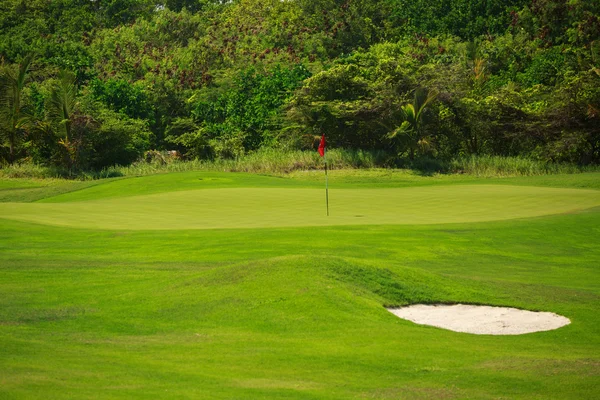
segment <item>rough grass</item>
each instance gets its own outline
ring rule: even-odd
[[[488,399],[597,398],[600,393],[600,320],[597,313],[600,300],[600,208],[566,214],[480,223],[413,225],[378,225],[158,231],[79,229],[0,219],[0,398],[75,398],[82,399],[183,398],[388,399],[409,398]],[[468,335],[414,324],[395,317],[383,308],[416,302],[481,303],[555,312],[569,317],[573,324],[555,331],[508,337]],[[499,179],[476,179],[458,176],[427,177],[390,171],[347,171],[335,177],[339,186],[370,188],[419,187],[452,188],[461,183],[509,182],[513,185],[598,188],[598,174],[561,175]],[[189,180],[190,174],[167,174],[138,178],[96,181],[94,186],[56,196],[52,184],[39,188],[38,196],[67,206],[85,202],[86,191],[100,201],[133,198],[137,195],[168,194],[179,187],[190,189],[199,179]],[[323,184],[314,172],[286,178],[205,173],[207,186],[237,188],[271,188],[278,182],[289,189]],[[33,180],[0,181],[1,191],[29,190]]]
[[[178,159],[166,160],[156,160],[149,162],[141,160],[129,166],[117,166],[94,172],[80,172],[71,178],[83,180],[108,178],[123,176],[141,176],[171,172],[204,171],[248,172],[257,173],[286,173],[298,170],[323,169],[323,160],[316,151],[283,151],[276,149],[265,148],[248,154],[238,159],[196,160],[183,161]],[[327,157],[330,168],[337,169],[386,167],[393,166],[390,156],[386,152],[370,151],[355,151],[338,149],[329,151]],[[0,167],[0,178],[70,178],[70,172],[54,168],[41,166],[29,163],[13,164]]]
[[[452,173],[464,173],[481,177],[499,177],[530,176],[554,174],[568,174],[586,172],[596,172],[600,170],[599,166],[579,166],[571,164],[547,163],[534,160],[522,157],[479,156],[470,156],[472,157],[459,158],[450,162],[449,169]]]
[[[265,148],[248,154],[238,159],[196,160],[187,160],[171,159],[148,162],[141,160],[128,166],[116,166],[97,171],[81,171],[74,175],[69,171],[27,163],[3,166],[0,170],[0,178],[65,178],[83,180],[101,179],[128,176],[145,176],[160,173],[198,171],[213,171],[286,174],[297,171],[320,170],[324,168],[323,159],[314,151],[284,151],[276,149]],[[571,164],[562,164],[546,163],[521,157],[475,156],[457,158],[449,162],[429,159],[419,159],[414,161],[400,160],[383,151],[372,151],[332,149],[327,154],[329,168],[335,170],[345,169],[400,168],[413,171],[422,175],[445,174],[466,174],[478,177],[508,177],[556,174],[565,174],[600,171],[599,166],[579,166]]]
[[[138,176],[152,174],[159,172],[177,172],[202,170],[209,171],[243,172],[260,173],[288,173],[292,171],[305,170],[323,169],[324,161],[316,151],[284,151],[276,149],[265,148],[248,154],[238,159],[220,159],[212,161],[208,160],[181,161],[175,160],[171,162],[161,163],[138,162],[128,167],[115,168],[114,171],[121,175],[128,176],[134,175]],[[327,152],[328,165],[333,169],[368,168],[391,166],[390,157],[384,152],[356,151],[338,149]]]

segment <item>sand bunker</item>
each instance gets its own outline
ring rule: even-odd
[[[557,329],[571,323],[568,318],[549,312],[535,312],[504,307],[478,306],[457,304],[459,305],[415,305],[399,308],[387,309],[392,313],[401,318],[420,324],[433,326],[458,332],[477,334],[500,335],[515,335]]]

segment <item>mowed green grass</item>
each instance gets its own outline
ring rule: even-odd
[[[352,185],[352,175],[345,176],[338,188],[333,181],[329,196],[329,217],[323,218],[326,214],[325,191],[313,181],[276,178],[252,175],[203,173],[181,173],[151,177],[116,180],[41,199],[36,203],[7,202],[3,204],[5,218],[44,224],[95,229],[135,230],[227,229],[311,226],[401,224],[413,225],[476,222],[532,217],[579,211],[600,205],[600,190],[536,187],[519,185],[477,184],[448,179],[432,184],[425,179],[399,180],[403,187],[395,187],[393,177],[378,176],[374,181],[384,187],[370,187],[362,183]],[[26,182],[18,182],[13,190],[28,186]]]
[[[71,184],[4,180],[0,187],[0,294],[0,398],[293,398],[306,399],[523,398],[597,398],[600,394],[600,231],[599,174],[480,181],[466,176],[424,177],[401,174],[338,171],[332,178],[330,218],[325,217],[322,183],[316,173],[286,178],[239,174],[187,173]],[[518,336],[477,336],[413,324],[393,316],[383,307],[419,302],[482,303],[556,312],[571,318],[572,324],[558,330]]]

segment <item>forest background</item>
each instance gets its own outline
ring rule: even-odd
[[[235,1],[183,0],[1,0],[0,9],[0,165],[27,163],[56,167],[66,171],[98,170],[114,165],[127,165],[139,159],[158,157],[169,149],[183,159],[236,159],[261,149],[284,151],[315,149],[321,134],[327,134],[329,148],[377,152],[380,166],[409,166],[421,160],[445,161],[472,155],[521,157],[547,163],[600,164],[600,0],[241,0]]]

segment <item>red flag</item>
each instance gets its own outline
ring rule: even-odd
[[[326,145],[325,136],[323,133],[318,149],[318,151],[321,157],[324,157],[325,147]]]

